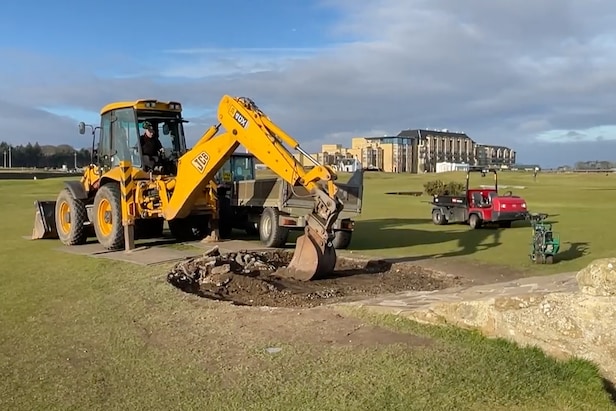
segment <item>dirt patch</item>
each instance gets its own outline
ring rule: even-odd
[[[261,345],[267,342],[275,348],[276,343],[295,346],[304,345],[323,347],[327,346],[370,347],[382,345],[400,344],[414,346],[425,346],[433,344],[433,339],[408,333],[400,333],[378,326],[363,322],[359,319],[341,314],[331,306],[321,306],[307,309],[274,308],[264,311],[251,307],[232,307],[235,309],[223,310],[226,323],[234,325],[227,330],[244,342],[250,342],[255,345]],[[228,335],[221,335],[222,339],[227,339]]]
[[[362,260],[339,256],[333,274],[327,278],[305,282],[282,278],[276,275],[276,269],[285,267],[291,259],[292,252],[285,250],[254,252],[242,252],[221,254],[215,246],[202,256],[177,263],[167,275],[168,282],[184,291],[215,300],[229,301],[237,305],[284,307],[311,307],[338,302],[355,300],[386,293],[405,291],[432,291],[466,284],[466,281],[459,277],[430,270],[408,262],[391,262],[384,260]]]
[[[510,267],[476,261],[470,261],[453,257],[442,258],[417,260],[412,263],[417,265],[436,272],[445,273],[454,273],[475,285],[488,284],[515,280],[537,274],[529,269]]]

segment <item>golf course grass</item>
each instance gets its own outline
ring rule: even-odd
[[[529,258],[531,231],[529,224],[515,223],[512,228],[504,229],[485,228],[473,230],[467,225],[456,225],[435,226],[431,221],[430,196],[387,195],[386,192],[422,191],[424,182],[437,179],[464,182],[466,174],[454,172],[424,175],[408,175],[376,173],[365,173],[364,209],[358,220],[350,249],[365,254],[416,258],[453,257],[471,261],[505,265],[509,267],[532,271],[538,274],[575,271],[582,268],[594,259],[613,256],[616,232],[608,229],[613,207],[616,202],[616,174],[539,174],[534,182],[532,173],[514,172],[499,172],[499,184],[501,192],[511,191],[527,200],[529,211],[549,213],[548,221],[553,223],[553,229],[560,238],[562,245],[554,265],[534,265]],[[483,178],[475,172],[471,177],[471,186],[494,184],[491,174]]]
[[[179,292],[164,281],[165,267],[148,267],[57,252],[57,240],[27,241],[21,237],[31,232],[35,199],[54,199],[62,184],[62,179],[27,181],[0,181],[4,217],[0,222],[0,379],[0,409],[11,410],[205,409],[210,410],[595,410],[615,409],[596,366],[581,360],[559,362],[534,349],[522,349],[501,340],[488,340],[473,332],[420,325],[398,317],[320,308],[307,310],[237,307]],[[535,183],[530,175],[501,172],[502,184],[526,186],[512,191],[527,198],[531,210],[554,214],[555,228],[563,240],[562,259],[552,266],[531,267],[527,255],[531,228],[470,230],[468,226],[433,226],[427,196],[417,197],[385,195],[389,191],[421,191],[424,182],[431,179],[465,178],[462,174],[422,175],[391,175],[366,173],[364,210],[357,224],[350,250],[363,254],[422,257],[445,256],[531,268],[539,273],[577,270],[595,258],[612,256],[615,235],[609,226],[612,205],[616,199],[616,176],[582,175],[539,175]],[[352,332],[373,327],[369,338]]]

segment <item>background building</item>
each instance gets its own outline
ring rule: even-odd
[[[367,137],[356,137],[352,139],[350,148],[344,147],[340,144],[324,144],[320,152],[312,155],[323,163],[341,169],[344,159],[355,159],[363,168],[388,172],[406,172],[410,173],[437,172],[437,163],[446,163],[467,164],[477,166],[488,166],[504,168],[514,166],[516,158],[515,151],[507,147],[482,144],[477,143],[465,133],[446,130],[410,129],[401,131],[397,136]],[[310,162],[297,155],[304,166],[312,166]]]
[[[507,147],[501,146],[478,144],[475,147],[475,156],[479,165],[499,167],[511,167],[515,164],[516,158],[516,152]]]

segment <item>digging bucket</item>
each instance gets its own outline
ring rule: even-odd
[[[57,239],[58,237],[55,221],[55,201],[34,201],[35,209],[35,214],[34,225],[32,235],[32,239]]]
[[[297,239],[294,253],[290,263],[287,267],[277,271],[277,274],[289,278],[301,281],[307,281],[319,279],[331,274],[333,272],[337,259],[335,249],[332,244],[327,242],[313,232],[312,228],[307,227],[305,234],[301,236]]]

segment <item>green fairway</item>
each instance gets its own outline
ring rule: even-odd
[[[0,379],[0,407],[5,410],[132,409],[333,410],[609,410],[612,402],[595,367],[584,361],[556,362],[536,350],[518,348],[498,340],[487,340],[471,332],[423,326],[395,317],[375,317],[362,312],[335,312],[331,309],[271,309],[233,306],[182,293],[165,282],[165,267],[147,267],[57,252],[58,241],[26,241],[20,237],[31,233],[35,199],[54,199],[62,184],[60,179],[29,181],[0,181],[4,217],[0,223]],[[473,232],[466,226],[435,227],[429,222],[430,206],[421,202],[424,198],[386,196],[385,191],[420,190],[427,176],[366,174],[365,210],[350,248],[363,253],[416,256],[456,254],[488,261],[527,264],[526,249],[530,234],[528,228],[501,230],[499,244],[479,251],[470,248],[492,241],[493,231]],[[591,259],[609,255],[611,239],[606,208],[616,195],[610,188],[613,176],[540,176],[536,184],[529,175],[511,178],[503,173],[503,184],[523,184],[529,188],[515,191],[527,197],[532,210],[558,213],[556,226],[565,241],[588,243],[592,254],[540,269],[564,271],[579,268]]]
[[[421,191],[425,181],[440,179],[446,182],[453,180],[464,182],[465,173],[445,173],[422,175],[400,175],[377,173],[365,173],[364,208],[349,249],[366,254],[415,258],[452,257],[474,261],[505,265],[539,273],[565,272],[578,270],[594,259],[614,256],[613,245],[616,241],[616,232],[607,228],[613,218],[611,214],[616,200],[616,175],[592,174],[540,174],[534,182],[532,173],[500,172],[498,185],[525,186],[522,190],[514,187],[502,188],[502,192],[510,191],[526,199],[530,212],[546,212],[552,216],[547,220],[554,222],[554,230],[561,239],[561,250],[554,265],[534,265],[528,258],[532,230],[529,226],[517,223],[510,229],[483,228],[475,231],[466,225],[435,226],[431,221],[430,197],[426,195],[419,197],[384,194],[395,191]],[[475,174],[471,178],[471,185],[492,184],[494,179],[489,175],[483,178]]]

